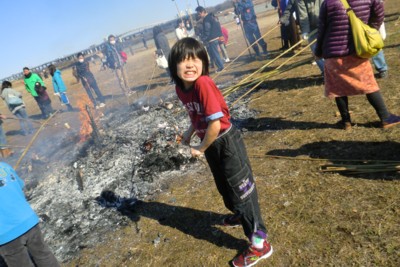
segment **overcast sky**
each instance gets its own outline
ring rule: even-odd
[[[182,11],[189,9],[194,10],[197,6],[197,0],[150,0],[113,0],[67,0],[63,1],[47,0],[37,0],[33,1],[23,0],[1,0],[0,31],[3,35],[0,51],[0,79],[7,77],[15,73],[21,72],[23,67],[34,67],[58,58],[75,53],[92,45],[101,43],[105,37],[111,34],[120,34],[147,25],[172,19],[177,16],[177,7]],[[211,6],[224,2],[224,0],[199,0],[200,5]]]

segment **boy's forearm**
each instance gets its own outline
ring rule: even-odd
[[[217,138],[219,134],[221,127],[220,120],[218,119],[209,122],[207,130],[205,136],[200,145],[198,149],[200,152],[204,153],[207,149]]]

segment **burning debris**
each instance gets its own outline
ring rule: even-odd
[[[181,106],[171,101],[172,106],[170,110],[162,105],[149,106],[148,111],[144,111],[138,106],[132,105],[134,109],[126,110],[115,110],[94,122],[97,115],[94,111],[92,121],[90,111],[86,115],[84,122],[88,122],[83,131],[74,133],[79,136],[92,137],[91,141],[79,144],[79,150],[70,149],[77,144],[72,142],[63,149],[75,154],[76,159],[69,165],[57,168],[40,183],[29,191],[29,197],[31,203],[42,219],[42,227],[48,242],[58,258],[64,261],[72,258],[80,248],[87,247],[102,241],[103,234],[128,223],[127,218],[111,209],[105,209],[109,205],[102,204],[98,201],[103,192],[111,191],[125,199],[144,199],[164,189],[170,177],[176,176],[177,171],[185,170],[184,166],[190,162],[190,154],[187,148],[183,148],[175,141],[180,129],[186,129],[188,125],[183,112],[177,116],[172,114]],[[102,125],[101,135],[96,146],[91,145],[94,140],[94,130],[97,125]],[[33,156],[40,159],[44,156]],[[73,131],[66,131],[70,135]]]

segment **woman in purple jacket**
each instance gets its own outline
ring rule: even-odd
[[[351,129],[351,121],[348,106],[348,96],[366,94],[368,101],[374,108],[381,121],[383,128],[387,128],[395,125],[400,124],[400,117],[392,114],[387,109],[374,76],[372,67],[368,59],[361,58],[356,55],[353,41],[351,31],[349,20],[341,0],[325,0],[320,9],[317,44],[315,54],[325,59],[325,95],[330,98],[335,98],[342,119],[341,123],[345,130]],[[383,5],[380,0],[347,0],[357,17],[370,26],[378,29],[384,20],[384,12]]]

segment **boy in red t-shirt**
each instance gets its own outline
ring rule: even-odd
[[[226,226],[235,226],[242,225],[245,233],[251,243],[245,251],[233,259],[232,264],[236,266],[251,266],[257,263],[260,259],[269,257],[273,251],[272,247],[267,240],[267,231],[261,216],[259,207],[256,187],[244,143],[239,131],[229,122],[230,117],[229,110],[221,93],[209,75],[208,69],[209,63],[207,53],[202,44],[192,38],[184,38],[176,43],[172,48],[168,59],[172,78],[176,85],[176,92],[189,114],[191,125],[182,137],[182,143],[191,147],[191,156],[198,157],[204,153],[213,175],[218,191],[222,195],[225,206],[234,213],[224,218],[222,224]],[[190,146],[190,141],[194,132],[202,140],[199,146]]]

